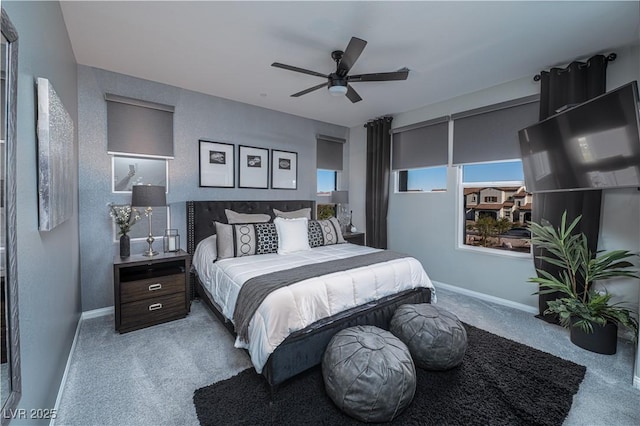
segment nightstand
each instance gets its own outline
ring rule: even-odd
[[[344,237],[345,241],[353,244],[361,245],[365,246],[365,233],[361,232],[347,232],[343,234],[343,239]]]
[[[152,257],[147,257],[140,254],[125,258],[115,257],[113,264],[114,293],[115,307],[115,329],[121,333],[127,332],[169,321],[184,317],[190,312],[190,294],[189,283],[190,255],[181,250],[177,252],[161,253]]]

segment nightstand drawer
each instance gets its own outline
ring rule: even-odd
[[[365,245],[365,233],[361,232],[357,232],[353,233],[349,232],[344,234],[343,235],[343,239],[344,238],[346,242],[359,245]]]
[[[185,291],[185,274],[173,274],[175,275],[160,276],[128,282],[122,282],[120,289],[121,293],[120,298],[121,303],[125,303],[150,298],[158,297],[174,293]]]
[[[122,304],[121,309],[121,330],[140,328],[149,324],[154,324],[186,315],[187,311],[184,293],[177,293],[171,295]]]

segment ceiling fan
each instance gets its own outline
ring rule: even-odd
[[[336,71],[327,75],[317,72],[297,67],[276,62],[272,63],[272,66],[296,72],[302,73],[327,79],[327,82],[317,85],[291,95],[291,97],[298,97],[314,91],[327,86],[330,94],[337,96],[341,96],[345,95],[352,103],[358,102],[362,99],[349,83],[356,82],[406,80],[408,76],[409,71],[406,67],[394,72],[376,73],[353,75],[347,75],[361,54],[367,43],[366,41],[356,37],[352,37],[345,51],[336,50],[331,53],[331,57],[336,63]]]

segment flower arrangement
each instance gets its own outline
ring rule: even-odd
[[[128,205],[115,205],[111,203],[109,206],[110,210],[109,214],[114,220],[116,224],[119,228],[119,235],[126,235],[130,230],[133,225],[141,218],[139,212],[135,209]]]

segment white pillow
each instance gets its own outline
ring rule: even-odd
[[[299,218],[304,217],[310,220],[311,218],[311,208],[303,208],[298,210],[292,211],[281,211],[274,208],[273,211],[276,217],[291,218]]]
[[[274,222],[278,236],[278,254],[288,254],[300,251],[310,250],[308,239],[308,219],[304,218],[298,218],[290,219],[278,217],[274,219]]]

